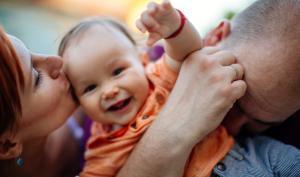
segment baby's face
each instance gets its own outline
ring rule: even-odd
[[[127,37],[117,30],[112,27],[95,26],[89,29],[76,39],[71,42],[64,54],[66,73],[72,84],[76,95],[84,111],[94,120],[102,123],[111,124],[119,124],[123,125],[129,123],[131,119],[135,116],[143,104],[148,94],[149,88],[148,82],[142,64],[139,59],[139,55],[136,49],[127,38]]]

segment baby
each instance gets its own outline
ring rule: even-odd
[[[65,60],[65,71],[73,87],[75,96],[86,114],[95,121],[92,127],[92,134],[87,145],[87,149],[85,154],[86,164],[80,176],[86,177],[93,176],[115,176],[127,159],[129,155],[148,127],[158,114],[165,102],[176,81],[181,63],[190,53],[201,48],[201,39],[197,32],[192,25],[179,10],[174,9],[168,0],[160,4],[150,3],[147,10],[142,13],[141,17],[137,22],[137,27],[143,32],[149,31],[147,44],[151,45],[160,39],[164,39],[166,52],[161,59],[154,63],[149,62],[146,54],[139,49],[135,41],[121,24],[109,19],[93,18],[83,21],[71,29],[63,39],[58,52]],[[185,171],[185,176],[209,176],[213,168],[219,160],[223,158],[232,146],[233,140],[221,125],[194,148]],[[232,82],[238,78],[230,77]]]

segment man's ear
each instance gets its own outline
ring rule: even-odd
[[[23,146],[21,142],[17,137],[12,135],[12,133],[4,133],[4,135],[1,135],[0,138],[0,160],[4,160],[18,157],[21,154]]]
[[[230,25],[230,21],[224,20],[217,26],[217,27],[212,30],[205,36],[204,41],[204,46],[214,46],[226,38],[230,33],[231,26]]]

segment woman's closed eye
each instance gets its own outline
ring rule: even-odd
[[[35,78],[34,76],[35,80],[34,82],[35,84],[34,83],[35,88],[37,88],[41,85],[43,77],[43,73],[42,75],[41,71],[37,70],[34,70],[35,74]]]
[[[93,84],[88,86],[84,89],[83,93],[87,93],[92,91],[96,88],[96,84]]]
[[[115,76],[117,76],[122,73],[125,69],[125,67],[120,67],[114,70],[113,71],[112,75]]]

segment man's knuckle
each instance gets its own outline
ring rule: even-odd
[[[210,78],[210,82],[212,83],[216,83],[222,81],[224,79],[224,75],[220,74],[222,73],[216,72],[212,74]]]
[[[219,89],[219,93],[223,98],[228,98],[232,95],[232,91],[229,85],[226,85],[224,86]],[[228,99],[224,99],[226,100]]]

